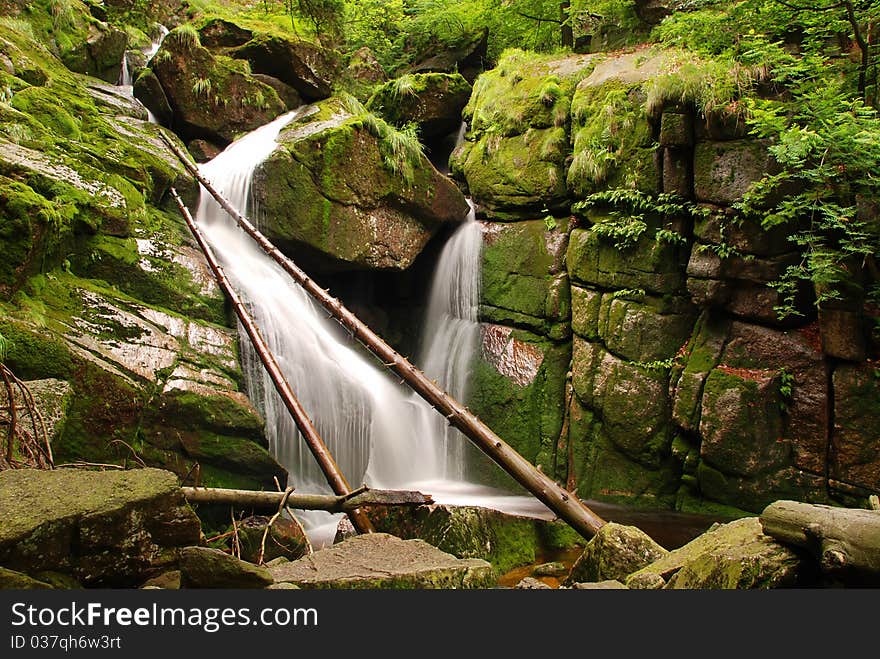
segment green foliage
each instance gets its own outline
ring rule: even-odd
[[[206,78],[199,78],[193,83],[192,90],[196,96],[203,96],[207,99],[210,99],[212,87],[212,83],[210,79]]]
[[[623,215],[615,213],[611,220],[597,224],[593,228],[593,232],[600,237],[614,244],[617,248],[622,250],[634,246],[640,237],[644,234],[648,227],[642,216]]]
[[[760,218],[765,229],[783,225],[791,228],[790,240],[801,250],[802,260],[789,268],[774,285],[785,301],[776,310],[782,318],[803,313],[794,305],[802,282],[810,282],[815,291],[817,306],[853,294],[861,294],[859,273],[880,258],[880,228],[877,217],[864,208],[880,196],[880,186],[876,174],[880,169],[880,118],[875,110],[826,81],[821,85],[809,85],[796,90],[793,103],[753,100],[750,124],[755,135],[776,137],[770,151],[781,166],[781,173],[761,179],[738,206],[743,212]]]
[[[8,353],[9,343],[2,333],[0,333],[0,364],[5,360]]]
[[[787,412],[791,404],[794,390],[795,376],[787,371],[784,367],[778,370],[779,384],[780,406],[781,412]]]

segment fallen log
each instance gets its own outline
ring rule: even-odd
[[[351,488],[286,379],[280,367],[269,349],[256,324],[246,309],[228,279],[201,231],[198,227],[175,189],[171,187],[171,192],[186,222],[197,241],[220,287],[224,291],[249,337],[259,358],[268,372],[279,395],[290,413],[331,488],[338,495],[346,495],[351,492]],[[354,526],[361,533],[373,533],[373,527],[366,515],[361,510],[353,509],[350,514]]]
[[[363,488],[346,495],[326,495],[290,493],[286,502],[287,507],[294,509],[325,511],[335,513],[349,513],[364,506],[419,506],[433,503],[431,496],[417,491],[368,489]],[[194,487],[182,487],[183,494],[189,503],[198,504],[218,504],[260,509],[277,509],[285,496],[285,492],[280,492]]]
[[[552,479],[539,470],[504,441],[476,416],[385,342],[340,302],[321,287],[276,247],[218,192],[180,148],[164,134],[160,133],[168,146],[178,157],[182,163],[248,235],[324,308],[386,367],[396,373],[414,391],[445,417],[450,425],[454,426],[520,484],[585,538],[590,539],[606,522],[592,511],[574,494],[567,491]]]
[[[880,511],[836,507],[782,500],[768,505],[759,517],[764,533],[783,543],[806,549],[818,559],[822,571],[829,574],[838,574],[850,571],[880,576]]]

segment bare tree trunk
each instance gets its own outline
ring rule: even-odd
[[[419,506],[433,503],[432,497],[417,491],[373,490],[364,488],[343,496],[292,493],[287,496],[286,506],[294,509],[327,511],[333,513],[349,513],[365,506]],[[279,492],[197,487],[184,487],[180,489],[189,503],[230,505],[258,509],[278,509],[287,492]]]
[[[163,133],[165,141],[186,167],[248,235],[344,327],[379,359],[384,366],[394,371],[418,394],[448,419],[449,423],[458,429],[518,482],[588,540],[606,523],[580,500],[537,469],[504,441],[479,419],[390,346],[283,254],[241,214],[224,199],[182,151]]]
[[[290,386],[254,322],[231,285],[200,230],[174,188],[171,192],[189,227],[201,248],[221,288],[226,294],[253,344],[258,356],[269,374],[277,391],[282,399],[334,492],[339,495],[347,495],[351,489],[344,476]],[[373,532],[372,524],[362,511],[354,510],[351,513],[352,522],[361,533]]]
[[[566,0],[560,4],[561,34],[561,44],[563,48],[574,48],[574,40],[573,29],[571,24],[569,12],[571,7],[570,1]]]

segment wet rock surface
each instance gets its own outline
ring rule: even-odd
[[[292,583],[302,588],[343,588],[350,589],[373,588],[455,588],[486,588],[494,584],[495,576],[490,564],[480,559],[458,559],[420,540],[404,540],[380,532],[352,538],[299,560],[269,569],[276,582]]]

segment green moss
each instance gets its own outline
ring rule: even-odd
[[[7,317],[0,319],[0,332],[7,340],[7,352],[5,363],[21,378],[26,380],[48,378],[68,379],[73,372],[74,364],[69,350],[66,344],[52,335],[36,327],[32,327]]]
[[[652,193],[660,190],[659,174],[654,157],[655,147],[651,127],[644,109],[644,98],[638,85],[626,85],[616,79],[597,86],[582,87],[575,92],[572,102],[573,159],[566,178],[569,188],[576,195],[582,197],[606,188],[630,188]]]

